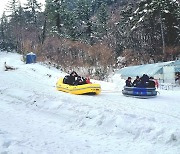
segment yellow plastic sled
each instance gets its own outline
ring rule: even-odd
[[[57,90],[60,91],[66,92],[69,93],[78,95],[89,94],[97,95],[100,94],[101,90],[101,88],[100,84],[87,84],[79,85],[75,86],[66,84],[63,83],[63,78],[61,78],[57,81],[56,86]]]

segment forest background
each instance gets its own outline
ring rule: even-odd
[[[17,52],[25,56],[27,53],[32,52],[36,53],[39,61],[47,62],[50,63],[66,72],[70,70],[76,70],[84,68],[85,74],[101,79],[105,79],[109,73],[119,68],[126,66],[160,62],[179,59],[180,57],[180,0],[46,0],[45,9],[42,10],[42,5],[35,0],[27,0],[26,6],[21,6],[18,0],[9,0],[0,21],[0,49],[10,52]]]

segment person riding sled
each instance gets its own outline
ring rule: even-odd
[[[136,79],[134,80],[132,85],[134,86],[132,87],[137,87],[140,83],[141,81],[139,76],[136,76]]]
[[[64,85],[65,84],[74,85],[81,85],[90,83],[90,79],[86,80],[86,78],[79,76],[74,70],[71,74],[70,72],[70,75],[66,75],[63,80]]]
[[[125,81],[127,87],[132,87],[131,77],[127,77],[129,78]]]

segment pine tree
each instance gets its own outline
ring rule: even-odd
[[[29,19],[29,23],[33,22],[31,23],[36,24],[37,24],[37,15],[41,10],[41,4],[36,1],[38,0],[27,0],[27,4],[25,4],[26,7],[25,8],[27,12],[25,13],[29,14],[28,21]]]
[[[1,36],[0,34],[1,44],[2,48],[4,48],[3,42],[4,43],[6,38],[5,35],[7,32],[7,19],[4,11],[1,19],[0,30]]]
[[[78,19],[80,23],[79,23],[83,29],[81,33],[81,37],[85,39],[87,41],[92,45],[93,43],[93,28],[92,21],[90,20],[93,13],[92,5],[92,1],[90,0],[77,0],[77,6],[76,10],[77,14],[77,19]]]
[[[19,20],[20,20],[19,13],[20,4],[18,0],[9,0],[6,7],[6,11],[8,14],[8,26],[9,32],[6,32],[6,34],[8,37],[8,41],[9,47],[10,45],[12,50],[12,48],[16,50],[17,50],[18,42],[18,40],[16,36],[17,36],[17,31],[19,36],[19,28],[18,28],[20,23]]]
[[[82,21],[87,23],[89,20],[92,14],[92,4],[90,0],[77,0],[77,11],[76,9],[78,16],[78,18]]]
[[[66,33],[67,36],[74,40],[78,38],[78,26],[76,21],[77,17],[74,11],[70,11],[66,10],[66,12],[64,16],[64,26]]]
[[[165,46],[171,46],[176,44],[177,36],[178,38],[177,29],[174,27],[178,27],[178,23],[177,12],[179,12],[178,9],[180,6],[178,1],[168,0],[144,0],[140,2],[138,7],[134,13],[132,17],[131,23],[133,27],[132,28],[131,30],[133,31],[140,27],[142,28],[142,26],[146,29],[151,29],[151,31],[149,31],[154,33],[154,38],[159,38],[157,37],[161,36],[161,38],[163,49],[163,54],[165,51]]]
[[[46,8],[48,19],[52,22],[50,23],[53,29],[52,28],[52,32],[56,32],[60,35],[63,35],[64,32],[63,31],[65,17],[66,11],[67,10],[66,7],[66,0],[46,0]]]
[[[16,16],[19,5],[19,1],[17,0],[9,0],[6,6],[6,11],[9,15],[10,13],[11,18],[13,16]]]
[[[108,28],[107,24],[108,16],[108,10],[106,9],[108,9],[106,4],[105,3],[101,3],[101,4],[98,10],[97,16],[99,24],[98,25],[98,33],[100,33],[100,35],[106,35],[108,30],[107,28]]]
[[[20,4],[17,11],[16,23],[15,21],[16,25],[16,31],[14,33],[16,37],[17,47],[17,51],[22,54],[24,54],[23,49],[23,32],[25,31],[26,27],[24,12],[23,8],[22,8]],[[11,22],[13,22],[12,20]]]
[[[176,30],[178,34],[178,36],[176,40],[177,40],[177,44],[180,45],[180,6],[176,11],[175,9],[175,13],[177,20],[177,26],[174,26],[174,27]]]
[[[131,26],[131,17],[133,13],[134,4],[130,3],[128,5],[121,9],[120,14],[121,17],[119,22],[115,23],[115,27],[117,27],[113,29],[113,31],[116,41],[115,47],[116,53],[119,56],[121,54],[124,49],[133,49],[137,48],[135,44],[137,44],[134,42],[136,42],[133,38],[133,37],[130,32]]]
[[[5,13],[4,11],[1,19],[0,28],[0,47],[1,49],[9,51],[10,50],[14,47],[10,40],[10,34],[11,36],[10,32],[10,28],[8,22],[8,20],[5,14]]]

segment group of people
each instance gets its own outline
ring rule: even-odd
[[[132,83],[131,79],[133,78],[129,77],[126,81],[126,86],[129,87],[134,87],[149,88],[153,88],[158,87],[158,85],[157,81],[155,81],[153,77],[149,77],[149,76],[145,74],[144,73],[142,77],[136,76],[136,78]],[[78,85],[88,84],[91,83],[89,78],[85,78],[80,76],[74,71],[71,71],[73,72],[69,74],[71,75],[66,75],[63,80],[63,82],[64,84],[75,85],[75,86]]]
[[[142,77],[136,76],[136,78],[132,83],[131,79],[133,78],[129,77],[128,78],[126,81],[126,86],[129,87],[133,87],[148,88],[156,88],[154,87],[158,86],[156,82],[153,77],[149,77],[149,76],[145,74],[144,73]]]
[[[89,78],[85,78],[80,76],[74,71],[71,73],[69,74],[71,75],[66,75],[63,80],[64,85],[65,84],[74,85],[76,86],[77,85],[81,85],[91,83]]]

